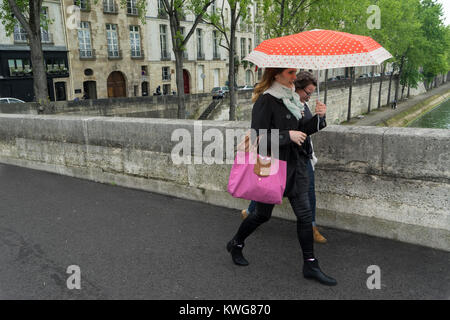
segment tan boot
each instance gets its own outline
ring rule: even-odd
[[[248,216],[247,210],[245,209],[241,211],[241,216],[242,220],[245,220]]]
[[[327,239],[321,235],[319,231],[318,230],[317,226],[313,226],[313,231],[314,241],[317,243],[326,243],[327,241]]]

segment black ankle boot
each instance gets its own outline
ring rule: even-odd
[[[235,240],[231,240],[227,245],[227,251],[231,253],[232,259],[235,264],[241,266],[246,266],[250,263],[243,257],[242,253],[242,250],[244,246],[244,244],[238,244]]]
[[[303,272],[304,277],[308,279],[312,279],[316,280],[324,285],[333,286],[337,284],[336,280],[328,276],[322,272],[318,264],[318,260],[316,259],[313,261],[304,261]]]

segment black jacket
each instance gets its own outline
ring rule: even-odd
[[[272,142],[275,147],[279,146],[279,158],[287,162],[287,178],[284,196],[290,197],[294,197],[303,192],[307,192],[309,180],[306,165],[310,158],[311,144],[306,141],[300,146],[290,140],[289,130],[295,130],[302,131],[309,136],[326,126],[326,122],[317,115],[314,116],[309,112],[310,117],[303,117],[299,120],[290,112],[281,100],[276,98],[269,94],[261,94],[253,106],[252,115],[251,128],[256,130],[257,134],[261,136],[260,144],[266,144],[269,155]],[[270,141],[270,129],[279,129],[279,141]],[[260,129],[267,129],[267,135],[261,135],[265,132]]]

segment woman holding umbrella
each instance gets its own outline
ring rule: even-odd
[[[303,256],[303,274],[305,278],[316,280],[325,285],[337,285],[336,280],[323,273],[314,254],[313,243],[312,217],[308,194],[309,181],[308,180],[307,163],[309,159],[304,143],[307,136],[317,132],[321,124],[317,115],[305,122],[302,113],[304,107],[300,100],[299,96],[295,91],[294,81],[296,80],[297,68],[266,68],[261,81],[254,90],[252,117],[251,126],[258,133],[260,129],[265,129],[269,132],[273,129],[279,129],[279,158],[287,162],[286,185],[284,194],[289,200],[297,219],[297,233]],[[274,205],[260,202],[256,202],[256,211],[243,220],[237,232],[227,245],[227,249],[230,253],[235,264],[245,266],[249,264],[243,255],[244,241],[256,228],[270,219]],[[262,142],[268,146],[268,154],[270,150],[270,134],[262,136]]]

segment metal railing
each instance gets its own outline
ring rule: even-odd
[[[122,51],[120,50],[108,50],[108,59],[120,59],[124,56],[122,56]]]
[[[139,49],[132,49],[131,52],[131,58],[138,59],[144,59],[145,55],[144,56],[144,51]]]
[[[205,53],[203,52],[197,52],[197,60],[205,60]]]
[[[79,49],[79,58],[82,59],[95,59],[95,49]]]
[[[170,60],[171,58],[171,57],[170,53],[166,50],[161,50],[161,60]]]

